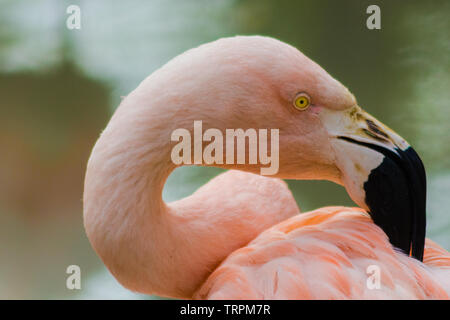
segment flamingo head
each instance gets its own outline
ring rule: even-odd
[[[317,64],[293,47],[272,38],[252,36],[225,38],[190,50],[174,59],[147,79],[148,84],[159,82],[159,86],[153,86],[153,98],[157,92],[166,113],[179,116],[181,111],[184,115],[184,121],[203,120],[204,126],[222,129],[231,128],[279,128],[279,164],[278,177],[292,179],[327,179],[343,185],[352,199],[370,214],[373,220],[387,235],[393,245],[420,260],[424,257],[426,180],[423,164],[414,149],[399,135],[363,110],[358,104],[352,93]],[[161,93],[169,87],[173,88],[163,98]],[[243,170],[255,171],[249,166],[243,166]]]

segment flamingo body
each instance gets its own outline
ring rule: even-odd
[[[449,286],[445,286],[444,279],[450,279],[450,254],[436,244],[427,239],[424,264],[393,249],[384,233],[376,226],[365,212],[358,208],[334,207],[325,207],[306,213],[301,214],[280,223],[265,231],[246,246],[233,252],[212,274],[194,297],[202,299],[449,299]],[[370,288],[367,283],[370,275],[367,271],[369,266],[379,266],[381,288]]]
[[[214,203],[221,208],[227,207],[216,197],[219,193],[222,198],[232,202],[227,209],[234,212],[228,212],[227,216],[232,217],[234,227],[238,229],[242,227],[239,221],[250,219],[257,222],[270,211],[275,212],[270,217],[279,217],[263,225],[274,223],[274,225],[258,234],[250,243],[235,250],[215,269],[195,295],[195,299],[448,299],[450,292],[450,253],[430,240],[426,241],[424,264],[393,248],[384,232],[374,224],[369,215],[361,208],[339,207],[326,207],[300,214],[291,193],[283,181],[238,171],[230,170],[213,179],[191,196],[196,203]],[[371,274],[368,270],[368,266],[376,266],[380,272],[380,288],[374,288],[366,283]],[[210,216],[219,211],[218,216],[222,218],[225,212],[207,206]],[[260,204],[264,207],[257,209],[254,204]],[[214,241],[210,247],[221,244]],[[249,229],[250,233],[255,234],[255,229]]]

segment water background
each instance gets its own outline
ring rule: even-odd
[[[188,0],[115,1],[0,0],[0,186],[0,298],[68,298],[150,298],[124,290],[107,271],[90,246],[82,226],[82,188],[86,162],[93,144],[121,99],[137,86],[146,76],[175,56],[192,47],[221,37],[239,34],[258,34],[272,36],[296,46],[349,88],[356,96],[360,105],[408,140],[422,157],[428,172],[428,236],[450,250],[450,98],[450,3],[446,1],[348,1]],[[289,185],[303,211],[327,205],[353,205],[343,188],[328,182],[288,181]],[[185,167],[177,170],[170,176],[164,191],[164,198],[168,201],[185,197],[221,171],[213,168]],[[82,272],[82,291],[70,291],[65,288],[66,267],[71,264],[80,265]],[[382,29],[370,31],[366,27],[366,7],[371,4],[379,4],[382,12]],[[82,13],[82,30],[66,29],[66,7],[71,4],[80,5]]]

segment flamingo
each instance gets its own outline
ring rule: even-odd
[[[84,226],[91,244],[109,270],[123,286],[133,291],[169,297],[190,299],[448,299],[450,292],[450,253],[425,237],[425,207],[426,189],[425,172],[420,158],[404,139],[363,110],[349,90],[294,47],[273,38],[258,36],[235,36],[205,44],[181,54],[153,73],[123,100],[94,146],[87,165],[84,192]],[[252,164],[208,164],[229,170],[213,179],[188,197],[169,203],[163,202],[162,191],[167,177],[178,166],[171,161],[171,132],[178,128],[192,129],[192,122],[202,119],[204,128],[216,128],[225,132],[226,128],[279,128],[279,171],[273,176],[259,175],[260,166]],[[323,179],[343,185],[358,207],[326,207],[302,214],[283,179]],[[371,289],[367,282],[370,265],[379,269],[379,286]]]

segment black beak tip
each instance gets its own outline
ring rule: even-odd
[[[373,220],[387,235],[391,243],[405,253],[423,262],[425,240],[426,220],[426,177],[425,170],[421,160],[413,148],[409,147],[405,150],[395,149],[396,153],[388,149],[377,147],[377,151],[384,154],[384,160],[377,168],[373,169],[364,185],[366,197],[366,203],[370,210],[370,214]]]

